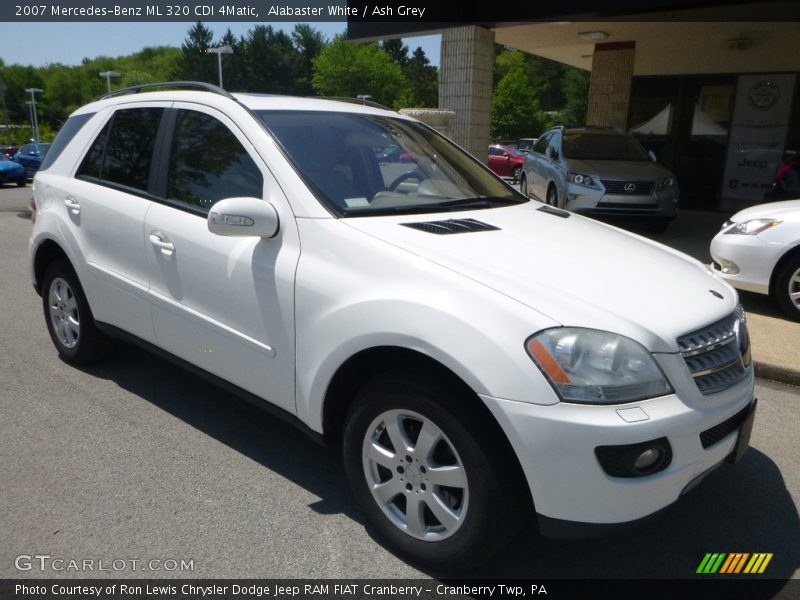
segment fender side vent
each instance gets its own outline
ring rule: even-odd
[[[572,214],[567,211],[548,205],[543,205],[536,210],[554,215],[563,218],[569,218]]]
[[[440,221],[409,223],[403,223],[402,225],[407,227],[434,234],[441,235],[476,232],[499,230],[499,228],[474,219],[450,219]]]

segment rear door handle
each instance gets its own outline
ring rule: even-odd
[[[64,202],[65,206],[75,215],[79,214],[81,208],[79,202],[72,196],[67,196]]]
[[[174,244],[171,243],[165,235],[159,232],[154,232],[149,235],[149,239],[152,244],[157,247],[160,248],[162,253],[168,256],[170,256],[174,253],[175,249]]]

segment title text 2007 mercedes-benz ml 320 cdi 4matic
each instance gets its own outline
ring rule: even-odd
[[[115,94],[76,110],[61,130],[35,180],[29,266],[52,340],[64,361],[78,364],[98,358],[109,335],[133,340],[195,369],[284,416],[319,439],[341,449],[350,484],[370,526],[395,552],[428,565],[455,569],[486,558],[516,531],[523,511],[535,511],[540,529],[548,535],[571,535],[641,519],[671,504],[720,463],[737,461],[747,447],[754,414],[753,377],[745,319],[734,291],[693,259],[608,226],[523,197],[469,155],[423,124],[388,110],[338,101],[227,93],[211,86],[179,89],[161,86],[160,91]],[[414,161],[382,164],[376,156],[388,145],[399,145]]]

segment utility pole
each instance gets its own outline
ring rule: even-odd
[[[116,71],[110,70],[108,71],[104,71],[99,73],[99,77],[105,77],[107,84],[107,90],[110,94],[111,90],[111,82],[110,84],[111,77],[118,77],[122,74]]]
[[[43,90],[39,88],[28,88],[24,90],[31,95],[31,100],[29,103],[31,106],[32,124],[34,136],[34,141],[38,144],[40,140],[39,139],[38,118],[37,114],[35,94],[43,92]]]
[[[233,54],[233,49],[229,46],[222,46],[214,48],[209,48],[206,52],[216,54],[218,58],[218,64],[219,86],[221,88],[223,88],[222,63],[222,54]]]

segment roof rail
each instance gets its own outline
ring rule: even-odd
[[[379,103],[364,99],[351,97],[329,96],[314,96],[313,98],[357,104],[390,111],[394,112],[393,109]]]
[[[121,95],[136,94],[143,90],[166,89],[179,89],[200,90],[215,93],[235,100],[231,93],[215,85],[203,82],[191,81],[176,81],[174,82],[167,82],[147,83],[120,89],[102,95],[97,100],[105,99]]]

